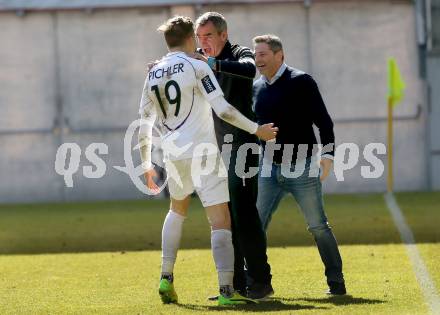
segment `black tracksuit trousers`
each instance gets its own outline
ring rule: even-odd
[[[228,178],[230,198],[229,207],[231,216],[232,230],[232,234],[235,258],[234,275],[234,289],[243,291],[250,280],[259,283],[266,284],[271,282],[270,267],[266,253],[267,247],[265,233],[262,226],[256,206],[258,182],[258,176],[256,175],[250,178],[245,178],[237,176],[235,169],[237,161],[237,150],[232,150],[228,171]],[[258,155],[252,154],[249,150],[246,158],[245,171],[248,172],[249,167],[254,167],[258,168],[259,163],[259,159]],[[245,265],[247,269],[247,276],[245,272]]]

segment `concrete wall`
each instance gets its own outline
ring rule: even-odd
[[[44,12],[30,13],[20,18],[11,13],[0,13],[0,41],[2,45],[0,56],[0,163],[0,202],[28,202],[50,200],[117,199],[142,197],[127,176],[112,167],[118,165],[124,165],[123,152],[123,140],[126,128],[138,115],[138,106],[145,76],[146,62],[163,54],[165,46],[155,29],[170,14],[166,8],[154,9],[104,10],[90,13],[79,11]],[[79,171],[75,175],[73,188],[65,188],[64,179],[55,172],[54,167],[56,151],[60,144],[66,142],[78,143],[83,152]],[[84,157],[85,148],[92,142],[105,143],[109,146],[109,154],[103,157],[107,165],[107,173],[100,179],[88,179],[83,176],[82,167],[90,164]],[[138,154],[134,154],[135,161],[139,161]]]
[[[413,6],[409,3],[368,1],[331,1],[315,3],[308,9],[302,3],[230,5],[217,5],[190,7],[124,9],[84,11],[31,12],[22,17],[9,13],[0,13],[0,133],[0,202],[27,202],[49,200],[117,199],[142,197],[126,175],[114,169],[114,165],[123,165],[123,140],[125,129],[132,120],[137,118],[137,109],[144,78],[146,62],[165,54],[165,47],[155,28],[172,13],[196,14],[211,10],[222,12],[228,20],[231,40],[251,47],[251,37],[264,33],[275,33],[283,39],[288,64],[309,72],[315,76],[334,121],[337,143],[356,142],[362,149],[369,142],[386,142],[386,57],[395,55],[408,87],[404,101],[395,111],[395,165],[397,190],[415,190],[428,188],[428,178],[426,128],[426,103],[422,82],[418,76],[418,63]],[[103,142],[109,146],[109,154],[103,157],[107,165],[106,175],[100,179],[85,179],[81,170],[74,176],[74,188],[66,188],[62,177],[54,172],[55,153],[59,145],[66,142],[77,142],[83,151],[91,142]],[[324,185],[327,192],[384,191],[386,174],[378,179],[362,179],[359,165],[345,173],[345,182],[337,182],[333,175]],[[422,114],[417,118],[417,104],[421,104]],[[83,158],[79,167],[91,164]],[[140,160],[134,151],[135,164]]]
[[[399,3],[380,2],[373,4],[366,2],[349,3],[339,2],[334,4],[330,3],[316,4],[311,11],[313,72],[320,84],[329,109],[335,119],[353,119],[355,123],[337,123],[335,130],[337,137],[337,143],[348,142],[357,143],[361,149],[370,142],[386,143],[387,126],[385,119],[379,123],[359,123],[360,119],[367,117],[378,118],[387,116],[386,96],[387,90],[386,61],[389,56],[395,56],[407,86],[404,100],[395,110],[395,118],[413,116],[417,110],[417,105],[421,104],[426,113],[426,103],[423,90],[423,84],[418,75],[418,53],[415,41],[415,16],[411,5]],[[427,188],[426,165],[426,118],[415,120],[396,121],[394,127],[394,160],[395,190],[414,190]],[[330,191],[383,191],[386,185],[386,176],[373,180],[360,178],[360,165],[347,173],[347,180],[335,185],[329,180],[327,187]]]
[[[429,97],[430,95],[429,117],[430,121],[429,136],[430,149],[429,163],[431,176],[430,177],[431,185],[433,189],[440,189],[440,113],[440,91],[436,86],[440,80],[440,54],[429,56],[428,61],[428,78],[431,83]]]

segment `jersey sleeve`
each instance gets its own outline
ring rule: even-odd
[[[150,97],[148,93],[149,91],[148,76],[145,81],[142,93],[139,109],[139,114],[142,115],[145,113],[149,113],[147,112],[154,109],[154,104]]]
[[[223,92],[220,87],[216,78],[212,70],[205,62],[200,61],[194,64],[196,72],[197,85],[199,89],[205,98],[208,102],[218,97],[219,96],[223,96]]]
[[[247,118],[242,114],[234,107],[225,100],[223,96],[220,96],[210,101],[210,105],[214,110],[218,117],[236,127],[246,131],[251,134],[255,134],[258,128],[258,124],[252,121]]]
[[[138,141],[141,159],[142,161],[142,168],[145,170],[149,170],[152,166],[151,158],[152,144],[152,132],[153,126],[157,116],[156,111],[154,104],[150,98],[148,94],[148,79],[146,79],[143,90],[140,104],[139,113],[141,117],[140,120],[140,127],[138,137]]]

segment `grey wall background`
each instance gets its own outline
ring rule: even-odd
[[[440,47],[440,0],[431,0],[431,7],[428,12],[429,14],[427,32],[430,35],[427,42],[427,78],[430,83],[429,88],[428,108],[429,110],[429,138],[428,136],[430,150],[429,153],[429,164],[431,176],[431,186],[439,190],[440,186],[440,102]]]
[[[167,53],[162,38],[155,30],[160,23],[176,13],[194,15],[213,10],[223,13],[229,22],[230,41],[250,46],[252,37],[264,33],[275,33],[283,39],[288,64],[311,73],[317,81],[335,124],[336,143],[355,142],[362,149],[370,142],[386,143],[386,61],[388,56],[395,56],[407,85],[405,100],[395,111],[395,190],[422,190],[440,187],[440,182],[431,183],[431,171],[440,172],[440,161],[431,166],[431,144],[428,138],[434,131],[429,132],[427,84],[419,75],[419,52],[416,37],[415,7],[411,2],[369,1],[315,1],[309,6],[301,1],[262,3],[202,5],[202,0],[193,5],[173,6],[145,1],[131,8],[121,7],[94,10],[45,8],[37,11],[12,11],[4,3],[0,4],[0,45],[0,202],[21,202],[106,199],[144,198],[127,176],[112,167],[123,164],[123,139],[127,126],[138,117],[137,110],[144,79],[146,63]],[[361,159],[356,167],[344,173],[345,182],[337,182],[334,174],[323,184],[326,192],[376,192],[386,190],[386,172],[379,179],[365,179],[360,176],[360,165],[370,165]],[[79,172],[74,177],[74,188],[65,187],[64,179],[54,171],[56,150],[64,142],[77,142],[83,151]],[[90,164],[84,157],[85,148],[94,141],[108,144],[109,154],[102,156],[108,166],[105,176],[99,179],[88,179],[83,176],[82,167]],[[138,152],[133,152],[134,163],[139,163]],[[380,158],[386,163],[386,155]]]

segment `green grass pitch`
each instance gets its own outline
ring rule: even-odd
[[[291,198],[284,199],[274,217],[268,234],[269,246],[268,254],[272,269],[275,296],[270,302],[230,308],[219,307],[205,298],[217,291],[215,270],[211,255],[208,223],[198,199],[193,200],[189,216],[185,223],[182,248],[179,252],[175,272],[175,284],[180,300],[179,305],[161,305],[157,290],[160,267],[160,237],[162,221],[168,208],[168,202],[161,200],[25,205],[0,205],[0,314],[239,314],[243,313],[288,314],[427,314],[428,310],[404,247],[389,215],[382,194],[359,195],[327,195],[325,201],[328,217],[340,246],[349,296],[329,298],[323,294],[326,288],[322,264],[312,239],[306,230],[302,216]],[[415,236],[419,250],[436,285],[440,289],[440,192],[427,193],[397,193],[397,200]]]

